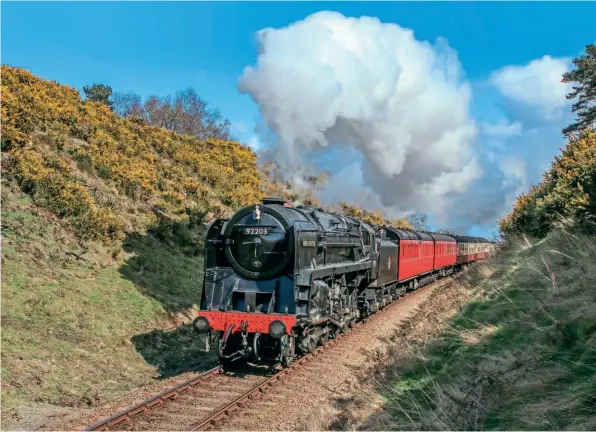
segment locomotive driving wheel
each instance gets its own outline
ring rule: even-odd
[[[289,367],[293,363],[295,356],[295,338],[285,335],[282,339],[281,361],[282,367]]]
[[[300,348],[303,353],[311,353],[316,349],[318,342],[318,338],[312,335],[307,335],[302,341],[300,344]]]
[[[321,336],[319,340],[319,345],[324,346],[329,340],[329,330],[326,330]]]

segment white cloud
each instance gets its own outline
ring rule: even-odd
[[[490,81],[500,92],[507,99],[520,106],[536,110],[542,119],[551,120],[559,117],[568,103],[566,96],[572,86],[561,82],[563,73],[569,69],[570,61],[566,58],[554,58],[547,55],[539,59],[534,60],[525,65],[512,65],[504,67],[491,74]]]
[[[466,192],[452,199],[451,204],[443,216],[448,220],[447,225],[464,230],[472,226],[494,226],[497,219],[509,212],[517,196],[541,180],[542,173],[549,168],[552,159],[564,142],[560,130],[570,122],[569,102],[565,95],[571,90],[569,85],[561,83],[562,75],[570,66],[568,60],[545,56],[523,65],[511,65],[503,67],[491,74],[490,83],[499,90],[500,98],[497,104],[503,111],[503,117],[496,121],[482,123],[479,139],[483,144],[482,151],[478,154],[484,174],[480,179],[470,186]],[[481,91],[476,97],[482,97]]]
[[[499,167],[504,175],[503,185],[506,186],[515,185],[515,196],[512,198],[525,191],[528,187],[528,178],[526,162],[522,159],[518,157],[508,156],[504,156],[500,162]]]
[[[504,117],[497,121],[482,123],[480,139],[484,145],[481,157],[484,175],[463,194],[455,199],[447,215],[452,225],[460,224],[465,227],[472,225],[494,225],[497,219],[511,210],[511,206],[519,194],[527,191],[531,185],[539,182],[544,171],[548,169],[553,158],[558,152],[563,143],[561,130],[570,120],[569,103],[565,96],[569,91],[569,86],[560,82],[563,74],[568,68],[567,59],[553,59],[550,55],[532,61],[525,65],[508,65],[491,74],[491,82],[499,91],[501,99],[498,104],[504,111]]]
[[[470,85],[461,78],[462,72],[456,53],[441,38],[433,45],[416,39],[412,31],[393,24],[383,24],[375,18],[347,18],[338,13],[320,12],[282,29],[266,29],[257,34],[260,44],[256,66],[246,67],[238,85],[240,92],[248,93],[259,106],[261,117],[267,126],[261,134],[261,151],[284,166],[290,178],[302,169],[324,165],[332,175],[319,198],[328,203],[344,200],[370,209],[382,207],[392,218],[418,212],[428,212],[439,225],[465,232],[472,226],[495,227],[498,218],[508,212],[517,195],[539,180],[562,144],[561,130],[569,121],[567,94],[570,86],[561,83],[561,76],[569,67],[568,59],[545,56],[523,65],[507,65],[491,74],[490,83],[499,90],[500,99],[497,104],[503,111],[477,126],[469,112],[471,95]],[[484,97],[480,89],[475,97]]]
[[[412,31],[393,24],[384,24],[374,17],[348,18],[336,12],[319,12],[281,29],[266,29],[257,33],[260,45],[256,67],[246,67],[239,81],[239,90],[250,95],[259,106],[261,116],[277,137],[276,159],[290,169],[297,169],[309,154],[323,155],[335,147],[355,148],[363,157],[356,170],[361,173],[361,182],[352,181],[351,188],[368,189],[385,208],[434,212],[445,210],[449,195],[463,192],[483,172],[473,149],[478,129],[469,114],[471,91],[469,85],[461,79],[461,67],[455,52],[441,39],[434,45],[416,40]],[[343,177],[330,179],[330,188]],[[336,173],[346,166],[329,167]]]

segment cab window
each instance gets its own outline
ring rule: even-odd
[[[363,242],[366,246],[370,245],[370,235],[367,231],[363,231]]]

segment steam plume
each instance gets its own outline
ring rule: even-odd
[[[455,52],[440,38],[434,45],[416,40],[412,31],[393,24],[385,24],[371,17],[349,18],[334,12],[319,12],[281,29],[266,28],[258,33],[259,48],[257,64],[244,70],[238,85],[240,92],[249,94],[259,106],[261,116],[277,139],[275,149],[277,161],[290,170],[295,170],[307,160],[317,160],[332,149],[343,146],[359,155],[352,164],[332,167],[338,175],[330,178],[329,189],[351,194],[350,189],[369,189],[379,204],[395,214],[419,211],[439,213],[445,210],[450,196],[464,192],[483,173],[472,149],[478,131],[468,112],[471,93],[469,85],[461,79],[461,68]],[[346,177],[353,180],[351,185],[345,185]]]

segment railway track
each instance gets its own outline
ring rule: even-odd
[[[384,317],[402,301],[396,301],[370,317],[359,322],[353,327],[314,351],[296,360],[292,365],[273,374],[265,368],[251,368],[233,373],[225,372],[218,366],[198,376],[169,389],[85,428],[86,431],[127,430],[208,430],[216,428],[220,423],[246,410],[271,390],[280,384],[292,379],[300,381],[302,375],[307,376],[316,372],[310,366],[325,358],[341,358],[343,350],[350,349],[350,340],[360,341],[364,338],[374,337],[374,327],[369,324]],[[422,291],[438,283],[446,282],[452,278],[446,278],[400,297],[403,298]]]

